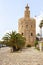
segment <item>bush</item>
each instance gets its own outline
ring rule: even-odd
[[[34,42],[35,48],[38,44],[38,40],[35,40],[35,44]]]

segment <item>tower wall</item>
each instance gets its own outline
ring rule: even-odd
[[[35,19],[28,17],[28,16],[29,15],[30,17],[30,14],[29,14],[27,16],[27,14],[26,12],[26,15],[26,16],[22,18],[19,19],[18,24],[18,32],[23,35],[26,39],[26,46],[29,45],[33,46],[34,44],[34,42],[36,38],[36,24]],[[25,10],[28,12],[30,11]]]

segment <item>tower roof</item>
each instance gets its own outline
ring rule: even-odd
[[[27,4],[25,8],[24,16],[27,18],[30,17],[30,12],[28,4]]]
[[[25,8],[28,9],[29,9],[28,3]]]

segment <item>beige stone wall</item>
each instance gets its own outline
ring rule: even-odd
[[[24,18],[19,19],[18,24],[18,32],[23,35],[26,39],[26,47],[28,45],[32,45],[33,47],[36,36],[36,24],[35,19],[31,18],[30,19],[30,14],[29,14],[23,17]],[[26,12],[25,14],[27,14]],[[29,15],[29,17],[27,16]],[[26,11],[27,11],[27,10],[26,9]],[[29,11],[28,10],[28,12],[29,12]]]

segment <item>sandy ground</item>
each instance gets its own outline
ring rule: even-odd
[[[10,53],[10,48],[6,47],[2,48],[0,48],[0,65],[43,65],[43,52],[37,51],[36,49],[32,48],[28,48],[24,49],[21,51],[13,53]]]

